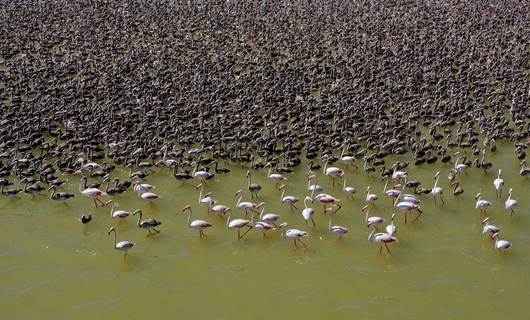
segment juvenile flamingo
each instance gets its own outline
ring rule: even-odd
[[[285,236],[291,239],[293,239],[294,244],[298,249],[298,244],[296,243],[300,242],[304,247],[305,249],[309,248],[307,244],[301,240],[301,238],[307,236],[308,232],[296,229],[288,229],[282,234]]]

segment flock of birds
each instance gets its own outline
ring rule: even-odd
[[[201,204],[210,212],[226,217],[226,227],[237,230],[239,240],[252,230],[267,232],[279,231],[302,248],[308,231],[288,228],[279,215],[265,212],[265,202],[252,203],[262,188],[251,178],[255,170],[268,169],[268,179],[281,193],[280,200],[295,212],[302,201],[302,215],[307,224],[315,224],[313,203],[322,204],[332,233],[345,236],[349,228],[333,224],[335,215],[342,209],[339,195],[326,193],[318,183],[320,172],[342,187],[343,196],[351,199],[358,191],[347,183],[360,173],[385,178],[384,195],[390,197],[396,210],[420,219],[422,195],[430,195],[443,206],[445,202],[438,172],[433,186],[426,187],[408,175],[407,166],[452,164],[448,178],[456,197],[464,192],[460,177],[473,167],[488,173],[494,166],[487,156],[497,151],[497,141],[511,142],[521,177],[530,176],[526,161],[530,132],[530,85],[527,65],[530,36],[524,16],[530,14],[530,7],[514,0],[485,4],[481,1],[425,1],[421,4],[405,2],[299,1],[208,1],[204,3],[163,1],[73,0],[16,0],[3,3],[1,12],[3,39],[0,43],[0,180],[1,194],[10,197],[48,192],[53,201],[66,202],[76,195],[60,191],[69,175],[81,177],[79,193],[92,199],[96,207],[111,206],[111,217],[119,219],[138,216],[138,227],[158,234],[162,222],[144,218],[142,210],[131,212],[116,209],[104,196],[117,196],[132,189],[143,199],[154,203],[159,197],[148,180],[155,167],[169,168],[177,181],[196,179]],[[206,189],[209,178],[231,173],[220,165],[229,161],[247,166],[248,188],[236,191],[237,207],[245,213],[245,219],[232,219],[232,208],[218,203]],[[390,253],[389,243],[398,241],[394,220],[380,232],[384,219],[369,215],[380,196],[368,187],[364,209],[367,227],[374,228],[368,239]],[[308,165],[308,193],[301,198],[287,194],[289,174],[301,165]],[[492,203],[476,194],[476,207],[484,216],[484,232],[492,237],[498,250],[508,249],[512,244],[499,238],[500,232],[485,215]],[[185,206],[189,225],[203,237],[212,224],[203,220],[192,220],[192,206]],[[134,245],[130,242],[118,242],[115,228],[107,232],[114,237],[113,247],[127,253]],[[504,207],[513,215],[517,203],[510,190]],[[129,180],[123,181],[113,175],[115,169],[124,167],[129,171]],[[501,199],[503,182],[500,169],[493,184]],[[410,155],[410,162],[389,162],[394,155]],[[87,224],[93,217],[84,214],[80,221]],[[18,181],[22,187],[10,187]]]

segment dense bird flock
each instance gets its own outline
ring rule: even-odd
[[[0,0],[1,35],[0,40],[0,182],[3,194],[53,192],[52,199],[63,201],[74,195],[58,192],[67,174],[86,176],[80,190],[89,195],[105,179],[117,195],[134,184],[137,190],[154,166],[171,167],[176,179],[197,178],[202,181],[229,170],[218,168],[219,162],[230,161],[248,165],[251,171],[270,166],[278,174],[287,174],[303,163],[316,171],[323,160],[328,166],[339,159],[347,164],[364,163],[364,170],[390,178],[409,163],[384,164],[388,154],[410,154],[414,166],[456,161],[487,170],[493,166],[485,155],[496,150],[496,141],[510,141],[520,165],[520,176],[530,175],[525,161],[530,135],[530,2],[513,0],[501,1],[345,1],[200,1]],[[118,165],[130,168],[131,181],[114,181],[111,173]],[[24,186],[24,190],[10,187],[16,180]],[[87,177],[96,182],[87,186]],[[460,172],[455,163],[454,175]]]

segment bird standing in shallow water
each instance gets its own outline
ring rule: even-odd
[[[117,236],[116,233],[117,233],[114,227],[111,227],[108,232],[108,236],[109,235],[112,233],[114,233],[114,237],[113,248],[120,251],[124,252],[124,259],[128,254],[128,250],[132,249],[134,247],[134,243],[133,243],[129,241],[122,241],[117,243],[116,241]]]
[[[143,212],[139,209],[136,209],[133,214],[134,216],[138,214],[139,215],[137,223],[138,228],[147,229],[149,233],[150,234],[151,234],[151,230],[156,231],[154,232],[159,233],[161,232],[155,228],[163,223],[159,221],[154,219],[151,219],[141,220]]]

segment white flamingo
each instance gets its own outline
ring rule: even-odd
[[[336,225],[332,225],[332,220],[334,216],[334,215],[332,212],[330,215],[328,227],[329,231],[333,232],[334,233],[339,237],[337,238],[343,238],[341,237],[349,232],[348,228],[342,226]]]
[[[390,180],[386,180],[384,187],[383,193],[391,199],[393,205],[394,203],[396,198],[397,198],[400,196],[401,192],[400,190],[392,189],[387,190],[388,182]]]
[[[104,206],[109,203],[106,203],[102,202],[99,198],[108,194],[96,188],[87,188],[86,186],[87,178],[82,176],[81,181],[79,187],[79,192],[84,195],[88,197],[93,198],[95,206],[98,207],[98,202],[102,205],[100,206]]]
[[[188,211],[187,225],[191,228],[197,229],[199,233],[200,238],[201,238],[205,235],[203,230],[204,230],[211,227],[213,225],[206,221],[202,220],[197,220],[191,221],[192,211],[192,209],[190,205],[186,205],[186,206],[182,208],[182,212]]]
[[[324,175],[329,176],[332,180],[333,188],[335,184],[335,177],[342,177],[344,173],[344,170],[341,169],[336,167],[328,167],[328,164],[329,160],[326,160],[325,165],[323,171]]]
[[[111,200],[108,201],[112,204],[111,208],[111,212],[110,214],[111,218],[115,218],[122,219],[128,218],[132,213],[127,211],[121,210],[113,210],[115,209],[115,205],[113,201]]]
[[[280,227],[276,225],[276,221],[278,221],[279,220],[281,216],[277,214],[271,213],[264,214],[265,208],[265,204],[264,202],[259,205],[263,207],[260,213],[260,220],[271,224],[275,227],[278,228]]]
[[[378,196],[375,194],[370,193],[370,186],[367,187],[366,196],[366,203],[370,203],[374,204],[378,199]]]
[[[343,190],[346,194],[348,199],[349,198],[353,198],[354,194],[358,191],[355,188],[350,186],[346,186],[347,177],[345,177],[343,183]]]
[[[503,198],[502,197],[502,189],[504,185],[504,180],[501,178],[502,170],[500,169],[499,168],[497,177],[494,181],[493,184],[495,188],[496,192],[496,195],[497,199]]]
[[[275,185],[277,189],[279,186],[278,184],[282,181],[286,180],[288,179],[284,176],[280,174],[276,173],[271,173],[272,169],[272,164],[269,163],[265,166],[269,166],[269,170],[267,175],[268,179],[275,182]]]
[[[140,195],[143,193],[149,192],[154,189],[155,189],[155,187],[149,184],[144,184],[146,183],[140,184],[137,180],[134,184],[133,190],[136,191]]]
[[[373,226],[377,230],[378,230],[378,226],[384,222],[384,219],[380,217],[374,216],[369,217],[369,207],[370,206],[366,205],[362,208],[362,212],[365,212],[365,221],[368,229],[369,228]]]
[[[388,253],[392,253],[391,252],[387,244],[388,243],[395,242],[399,242],[398,238],[395,237],[387,233],[374,233],[376,232],[375,228],[370,234],[368,238],[370,242],[379,244],[380,246],[379,254],[383,253],[382,252],[383,246],[385,247]]]
[[[333,204],[337,206],[338,208],[335,212],[339,211],[340,210],[342,206],[339,204],[340,200],[328,194],[319,194],[313,198],[316,201],[323,204],[323,209],[325,214],[327,211],[327,205],[329,204]]]
[[[476,209],[480,209],[480,213],[482,214],[486,213],[486,208],[490,207],[492,204],[490,201],[481,199],[481,193],[477,193],[476,197],[475,195],[476,202],[476,206],[475,204]]]
[[[124,258],[127,256],[128,252],[128,250],[132,249],[134,247],[134,243],[129,241],[122,241],[117,243],[116,237],[117,239],[116,230],[115,231],[114,227],[111,227],[108,232],[108,236],[109,235],[112,233],[114,233],[114,237],[113,248],[120,251],[124,252]]]
[[[229,209],[228,213],[227,222],[226,224],[227,228],[232,229],[237,229],[238,240],[242,239],[252,228],[252,222],[248,220],[244,219],[238,219],[230,220],[231,215],[231,211]],[[240,229],[246,227],[248,228],[241,236]]]
[[[202,197],[203,189],[203,184],[200,184],[195,187],[198,189],[200,188],[199,197],[199,205],[204,206],[207,208],[207,212],[209,213],[211,208],[215,203],[215,200],[211,197],[212,193],[210,192],[208,192],[206,193],[204,198]]]
[[[313,193],[317,192],[321,192],[325,189],[322,186],[317,183],[317,176],[313,174],[310,171],[310,174],[308,176],[308,184],[307,186],[308,190],[312,192]],[[310,183],[314,180],[315,180],[314,184],[312,184]]]
[[[502,251],[504,252],[510,248],[511,248],[512,244],[509,241],[503,240],[498,239],[498,237],[500,234],[501,233],[497,233],[496,235],[495,233],[495,247],[498,251]]]
[[[391,217],[391,223],[388,225],[387,225],[385,229],[388,234],[392,236],[393,235],[397,233],[397,229],[394,223],[395,213],[393,213]]]
[[[282,203],[287,204],[290,206],[291,210],[297,209],[298,208],[294,205],[299,201],[299,198],[294,196],[290,196],[290,195],[285,196],[285,189],[286,185],[284,184],[279,187],[280,190],[282,190],[282,193],[280,199]]]
[[[431,188],[431,193],[433,196],[435,204],[436,206],[436,197],[438,196],[442,202],[443,205],[445,203],[443,197],[443,190],[440,186],[439,188],[438,184],[440,176],[440,172],[438,170],[435,175],[435,183],[432,189]]]
[[[510,217],[512,217],[515,212],[514,213],[514,208],[518,205],[518,201],[513,199],[512,198],[512,190],[510,187],[509,192],[509,196],[507,200],[505,202],[505,208],[506,210],[510,210]]]
[[[313,202],[313,200],[310,196],[306,196],[304,199],[304,208],[302,212],[302,215],[305,220],[306,226],[307,228],[308,226],[308,220],[311,219],[314,228],[316,225],[313,217],[315,210],[312,208],[307,207],[307,201],[309,201]]]
[[[459,164],[458,162],[462,157],[459,156],[456,160],[454,165],[454,169],[457,173],[461,173],[467,170],[468,166],[467,165],[463,163]],[[458,153],[457,153],[455,154],[460,154]]]
[[[288,229],[282,234],[285,236],[291,239],[293,239],[294,244],[298,249],[298,244],[296,243],[300,242],[304,247],[305,249],[309,248],[307,244],[301,240],[301,238],[307,236],[308,232],[296,229]]]
[[[488,217],[482,221],[483,227],[483,234],[487,234],[492,238],[490,239],[495,239],[497,233],[498,234],[500,232],[500,228],[497,227],[491,224],[490,223],[490,218]]]
[[[150,192],[146,192],[144,193],[143,193],[139,196],[143,199],[149,201],[150,204],[152,204],[152,201],[156,200],[161,198],[162,197],[154,193]]]
[[[241,201],[243,196],[243,190],[238,190],[237,192],[236,190],[235,196],[238,196],[239,194],[239,198],[236,205],[238,208],[245,211],[245,214],[248,214],[248,210],[253,211],[257,213],[256,211],[260,206],[261,205],[250,202],[243,202]]]

